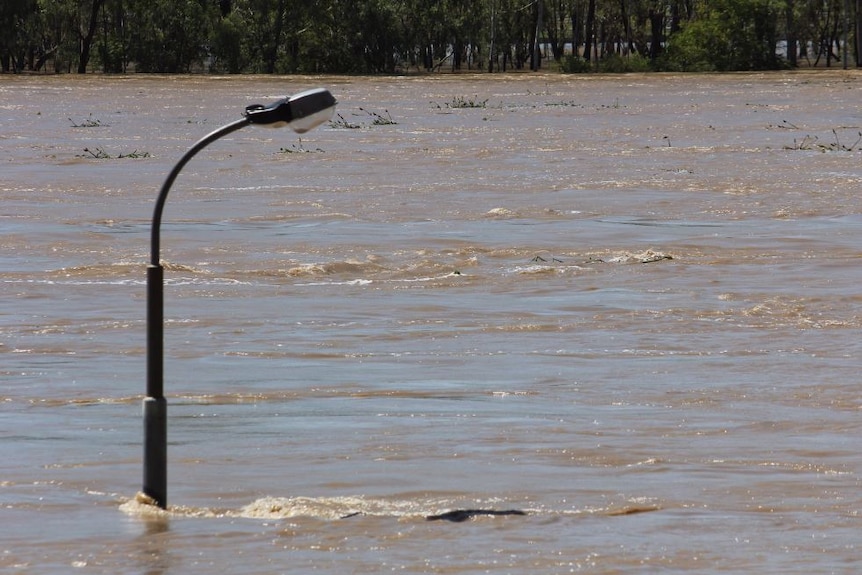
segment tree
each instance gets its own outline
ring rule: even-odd
[[[779,7],[774,0],[713,0],[707,5],[702,6],[702,12],[699,17],[682,25],[681,30],[669,38],[667,50],[662,64],[665,69],[688,71],[697,70],[713,70],[718,71],[778,69],[782,64],[777,52]]]
[[[80,46],[79,61],[77,71],[80,75],[86,73],[90,57],[91,46],[97,29],[99,11],[104,3],[104,0],[91,0],[89,11],[89,18],[83,21],[82,24],[86,23],[86,29],[79,26]]]
[[[236,10],[225,14],[215,23],[211,40],[211,70],[236,74],[241,72],[248,67],[247,53],[244,47],[243,18]]]
[[[648,56],[651,62],[655,63],[662,53],[664,49],[665,36],[664,32],[667,26],[667,8],[661,0],[650,2],[648,10],[648,17],[650,29],[650,39]]]
[[[596,0],[588,0],[587,16],[586,17],[584,42],[583,59],[588,62],[591,61],[591,55],[596,35],[596,29],[595,25],[596,15]]]
[[[195,66],[201,66],[205,55],[218,12],[217,5],[207,0],[129,0],[127,7],[126,16],[129,22],[129,45],[130,57],[136,64],[136,69],[141,72],[182,73],[190,72]]]
[[[33,43],[32,33],[28,33],[26,29],[26,22],[31,19],[38,8],[35,0],[4,0],[0,5],[0,29],[5,30],[0,39],[0,66],[3,72],[17,71],[23,66],[23,55],[27,49],[27,45]]]
[[[551,45],[547,57],[558,61],[566,71],[655,69],[680,70],[755,70],[776,68],[787,64],[778,54],[779,39],[786,41],[788,63],[795,65],[797,55],[815,66],[824,59],[827,66],[843,57],[843,22],[855,21],[854,53],[862,52],[862,0],[683,0],[119,0],[1,0],[0,5],[0,65],[4,71],[49,69],[82,73],[92,70],[179,73],[205,69],[233,73],[388,73],[416,67],[435,72],[445,66],[454,72],[482,58],[490,71],[539,67],[540,47]]]
[[[545,33],[550,44],[552,53],[555,60],[560,60],[564,57],[566,41],[571,40],[573,46],[577,45],[577,41],[572,37],[567,37],[569,30],[569,25],[572,24],[572,31],[576,30],[577,17],[574,13],[574,4],[573,0],[548,0],[548,9],[545,14]]]
[[[798,45],[796,23],[796,17],[794,7],[794,0],[786,0],[785,13],[785,20],[786,56],[791,67],[797,67]]]

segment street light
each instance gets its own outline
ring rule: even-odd
[[[160,227],[163,208],[170,189],[179,172],[194,155],[208,145],[221,137],[247,126],[255,124],[273,127],[291,126],[295,132],[304,133],[330,119],[334,112],[336,100],[328,90],[319,88],[305,91],[277,101],[268,106],[253,105],[246,108],[242,119],[226,125],[205,136],[186,152],[173,168],[164,183],[156,202],[151,225],[151,256],[147,271],[147,379],[146,396],[143,401],[144,439],[143,485],[142,492],[148,499],[163,509],[167,509],[167,403],[163,393],[163,293],[164,289],[163,270],[160,261]]]

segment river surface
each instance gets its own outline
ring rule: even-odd
[[[0,570],[9,574],[370,573],[858,573],[862,556],[862,454],[862,337],[862,72],[818,71],[770,74],[577,76],[545,74],[394,77],[0,77]],[[169,169],[194,142],[257,104],[316,86],[328,87],[339,101],[338,116],[311,133],[248,126],[210,145],[185,166],[168,198],[161,230],[165,281],[165,391],[169,406],[168,511],[140,503],[146,350],[146,273],[154,199]],[[427,515],[471,509],[527,513],[471,516],[464,522],[428,521]]]

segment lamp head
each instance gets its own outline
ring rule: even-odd
[[[244,114],[250,123],[275,127],[282,127],[289,124],[296,133],[305,133],[331,118],[334,112],[337,101],[327,89],[317,88],[304,91],[287,98],[281,99],[267,106],[259,105],[252,105],[247,107]]]

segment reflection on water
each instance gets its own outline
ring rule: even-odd
[[[4,534],[0,565],[11,572],[67,573],[71,567],[106,573],[254,572],[615,573],[662,571],[805,573],[845,572],[858,555],[860,306],[860,152],[811,145],[859,132],[859,72],[815,72],[717,76],[446,76],[402,78],[4,77],[0,79],[0,280],[5,302],[0,316],[2,497]],[[145,269],[154,196],[171,165],[200,136],[238,117],[245,105],[318,85],[332,89],[344,119],[299,137],[287,131],[246,129],[211,145],[183,169],[166,207],[161,239],[166,272],[166,391],[169,402],[169,509],[164,512],[139,501],[145,342]],[[445,103],[473,95],[487,107],[455,109]],[[390,115],[395,124],[374,125],[365,109]],[[426,520],[451,511],[465,512],[463,522]],[[114,159],[89,158],[84,149],[102,149]],[[525,515],[473,513],[469,510],[524,511]],[[147,157],[116,159],[137,149]]]

